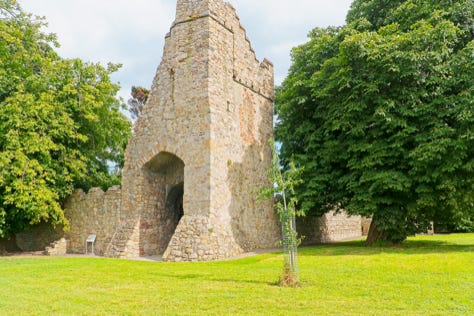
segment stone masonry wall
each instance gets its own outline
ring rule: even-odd
[[[265,176],[265,170],[271,165],[271,153],[267,142],[273,134],[272,124],[273,114],[273,65],[267,61],[260,63],[257,59],[236,14],[235,10],[231,5],[220,0],[194,1],[194,5],[182,0],[178,7],[177,24],[192,24],[194,19],[205,19],[208,24],[209,39],[207,41],[208,81],[208,90],[210,114],[210,137],[208,141],[210,148],[210,207],[208,215],[192,219],[185,217],[180,223],[165,255],[170,260],[209,260],[229,257],[252,249],[273,247],[279,238],[280,234],[271,202],[267,201],[256,203],[256,191],[261,187],[269,184]]]
[[[211,214],[216,214],[219,222],[227,222],[237,245],[244,251],[260,248],[272,248],[280,237],[280,233],[271,201],[256,202],[256,193],[260,187],[271,185],[266,178],[266,171],[271,165],[271,151],[268,141],[273,135],[273,104],[274,92],[273,65],[267,60],[260,62],[256,57],[245,30],[240,23],[235,10],[230,4],[222,1],[211,1],[210,48],[210,94],[211,116],[211,163],[214,167],[211,177]]]
[[[65,215],[70,223],[70,231],[63,231],[62,227],[58,227],[54,229],[49,225],[44,223],[34,227],[26,232],[16,234],[16,244],[23,251],[42,251],[49,247],[50,251],[49,254],[62,254],[66,252],[63,248],[67,246],[67,253],[85,254],[85,242],[89,234],[96,234],[97,238],[94,246],[95,254],[100,255],[104,255],[111,246],[111,241],[119,225],[118,220],[120,211],[121,193],[121,188],[117,186],[110,188],[106,193],[99,188],[92,188],[87,194],[80,190],[75,190],[65,203]]]
[[[15,237],[16,241],[16,244],[20,250],[25,252],[36,251],[41,251],[43,250],[52,243],[60,239],[64,236],[64,232],[62,231],[62,227],[58,227],[57,229],[53,229],[49,224],[42,223],[26,231],[21,233],[17,233]]]
[[[118,186],[110,188],[107,192],[103,192],[100,188],[93,188],[86,194],[81,190],[77,190],[70,196],[65,205],[65,214],[70,222],[70,231],[65,233],[65,238],[69,240],[68,247],[68,253],[76,253],[81,254],[85,253],[85,243],[89,234],[96,234],[96,239],[94,247],[95,254],[100,255],[104,255],[110,246],[111,239],[117,231],[121,197],[121,190]]]
[[[187,24],[177,18],[166,38],[162,61],[153,82],[149,99],[144,108],[142,115],[136,123],[134,135],[127,147],[123,172],[123,188],[121,222],[126,223],[120,235],[115,241],[111,256],[135,256],[158,255],[163,253],[160,246],[163,242],[161,235],[157,235],[159,219],[166,215],[165,202],[167,198],[164,178],[166,166],[161,166],[152,171],[148,167],[151,161],[164,154],[172,156],[184,163],[183,180],[184,178],[183,208],[184,214],[178,225],[188,222],[203,223],[192,218],[201,216],[205,217],[209,215],[210,193],[209,176],[211,172],[209,139],[210,135],[210,113],[208,91],[208,57],[209,20],[203,19],[196,19]],[[202,224],[198,229],[207,231],[208,224]],[[141,244],[130,237],[138,234]],[[178,16],[183,7],[178,3]],[[200,240],[196,237],[193,242]],[[190,228],[182,231],[191,231]]]
[[[362,224],[360,216],[349,216],[344,212],[337,212],[329,212],[319,218],[310,216],[302,218],[298,218],[297,223],[297,230],[300,236],[304,236],[303,244],[308,244],[327,243],[358,238],[362,238]]]

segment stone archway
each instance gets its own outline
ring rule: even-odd
[[[166,152],[161,152],[148,161],[144,167],[147,174],[148,182],[148,187],[147,191],[149,195],[148,200],[150,201],[142,214],[142,225],[140,241],[144,249],[154,249],[152,254],[161,255],[167,247],[184,213],[184,204],[183,200],[184,190],[184,162],[178,157],[173,154]]]

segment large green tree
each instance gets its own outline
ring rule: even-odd
[[[98,64],[85,63],[77,59],[62,59],[54,50],[57,45],[54,35],[45,34],[41,29],[45,24],[43,19],[24,13],[15,0],[0,0],[0,237],[7,237],[40,222],[47,222],[53,225],[68,225],[60,204],[72,191],[74,187],[88,188],[98,185],[105,187],[117,183],[118,176],[109,170],[111,165],[120,165],[123,160],[123,151],[130,132],[130,123],[120,111],[124,107],[115,96],[119,87],[110,81],[110,74],[118,68],[112,64],[105,68]]]
[[[303,209],[310,214],[319,215],[335,207],[344,208],[348,213],[374,217],[368,239],[369,243],[380,240],[396,243],[403,241],[409,235],[426,230],[434,219],[456,221],[474,209],[474,2],[470,0],[453,1],[407,0],[355,0],[347,17],[347,25],[337,28],[315,29],[309,34],[309,42],[294,49],[292,53],[293,63],[288,76],[277,90],[276,107],[279,119],[276,129],[277,138],[282,144],[282,156],[285,161],[293,160],[304,167],[304,183],[297,187],[297,193]]]

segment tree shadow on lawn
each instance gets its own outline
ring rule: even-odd
[[[399,245],[389,246],[366,246],[364,240],[354,241],[329,244],[300,247],[299,253],[304,256],[337,256],[352,255],[365,256],[391,253],[396,254],[414,255],[419,254],[436,254],[462,252],[474,252],[474,244],[460,244],[450,243],[449,241],[435,240],[408,240]]]
[[[224,276],[226,275],[221,275],[213,273],[184,273],[180,274],[166,273],[158,273],[160,277],[168,278],[174,280],[190,281],[194,280],[197,281],[218,282],[229,283],[242,284],[265,285],[274,285],[276,282],[270,282],[265,280],[249,279],[249,276],[240,276],[243,278],[239,278],[239,276],[233,277],[235,278],[229,277]]]

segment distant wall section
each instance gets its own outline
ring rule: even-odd
[[[297,228],[299,235],[304,237],[303,244],[327,243],[353,239],[362,238],[362,220],[360,216],[349,216],[344,211],[338,212],[331,211],[320,217],[312,217],[310,216],[298,219]]]

